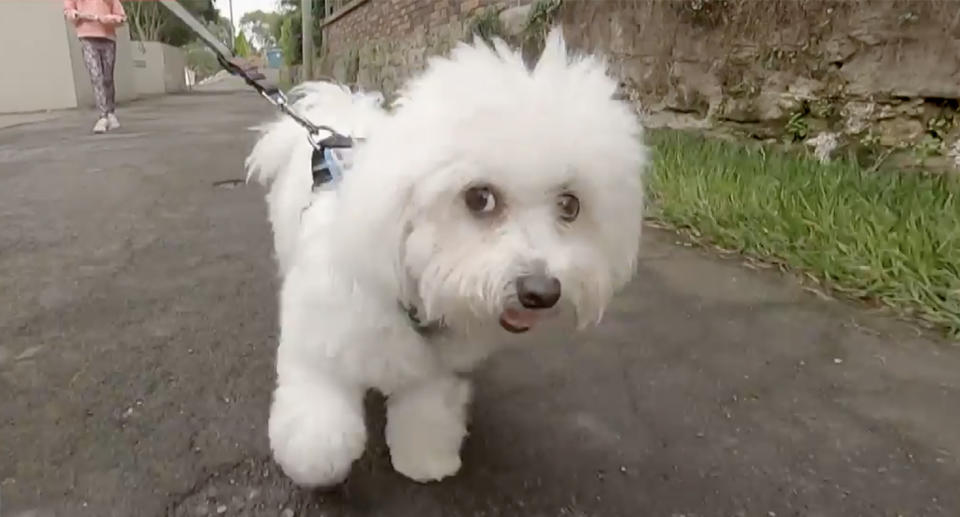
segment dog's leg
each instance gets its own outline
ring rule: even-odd
[[[366,431],[362,402],[363,390],[355,386],[350,386],[329,378],[317,378],[307,382],[281,384],[275,389],[269,421],[269,437],[274,456],[287,475],[299,485],[313,487],[328,487],[342,482],[348,475],[353,462],[363,454],[366,443]]]
[[[407,477],[420,482],[436,481],[455,474],[461,466],[460,448],[466,433],[467,407],[471,397],[470,382],[452,375],[430,379],[392,394],[388,399],[386,437],[394,469]]]

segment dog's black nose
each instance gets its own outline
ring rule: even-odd
[[[516,286],[520,303],[526,308],[531,309],[546,309],[554,306],[560,298],[561,294],[561,283],[556,277],[538,274],[519,277],[516,281]]]

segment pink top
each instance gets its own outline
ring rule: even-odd
[[[125,12],[119,0],[63,0],[65,16],[74,23],[78,37],[95,37],[111,39],[115,39],[115,27],[125,22],[126,18]]]

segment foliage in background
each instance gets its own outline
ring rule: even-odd
[[[241,18],[239,22],[241,30],[248,32],[251,36],[251,43],[258,48],[264,49],[276,46],[279,40],[279,34],[276,34],[275,27],[279,26],[282,14],[274,12],[265,12],[261,10],[257,10],[245,13]]]
[[[274,19],[271,28],[271,33],[283,50],[287,66],[302,63],[302,32],[300,0],[279,0],[279,16]],[[314,49],[320,49],[322,42],[322,33],[320,27],[325,11],[325,0],[313,0],[312,6],[313,10],[314,32]]]
[[[208,21],[206,24],[207,27],[215,37],[229,47],[229,43],[233,40],[233,31],[230,20],[223,16],[219,16],[216,21]]]
[[[799,142],[804,140],[810,135],[809,127],[805,119],[809,111],[803,110],[795,113],[788,120],[784,127],[785,135],[788,139],[789,142]]]
[[[877,301],[946,329],[960,338],[960,181],[957,177],[869,172],[846,160],[822,165],[815,160],[757,146],[752,147],[676,132],[653,132],[650,137],[656,149],[654,169],[648,179],[652,218],[676,229],[687,230],[700,241],[800,272],[830,290],[861,299]]]
[[[471,18],[468,24],[467,31],[467,40],[471,42],[476,35],[489,44],[492,43],[493,38],[503,37],[504,29],[503,24],[500,18],[500,13],[498,9],[494,7],[487,7]]]
[[[132,39],[144,41],[158,41],[179,47],[196,39],[192,31],[180,20],[157,2],[135,0],[121,2],[128,16]],[[199,19],[208,23],[217,21],[220,16],[212,0],[180,0],[180,4]]]
[[[187,66],[197,73],[197,80],[202,80],[220,71],[221,68],[214,54],[205,44],[198,42],[192,42],[182,47],[186,55]]]
[[[285,64],[290,65],[300,64],[302,62],[301,31],[301,27],[299,19],[285,14],[281,19],[280,36],[278,40],[283,51]]]
[[[197,75],[197,80],[202,80],[222,70],[213,52],[201,40],[195,40],[180,47],[185,51],[187,64]],[[231,25],[228,18],[219,15],[218,20],[205,23],[207,27],[216,38],[227,46],[231,48],[232,35]]]
[[[234,41],[233,49],[236,56],[241,57],[248,57],[254,54],[255,50],[248,41],[243,31],[239,31]]]

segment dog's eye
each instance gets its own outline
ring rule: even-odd
[[[469,210],[478,214],[488,214],[494,212],[497,208],[497,202],[496,197],[492,190],[488,187],[473,187],[466,190],[464,197],[465,203]]]
[[[568,222],[572,222],[578,217],[580,209],[580,202],[578,198],[571,194],[564,194],[559,197],[557,202],[560,218]]]

